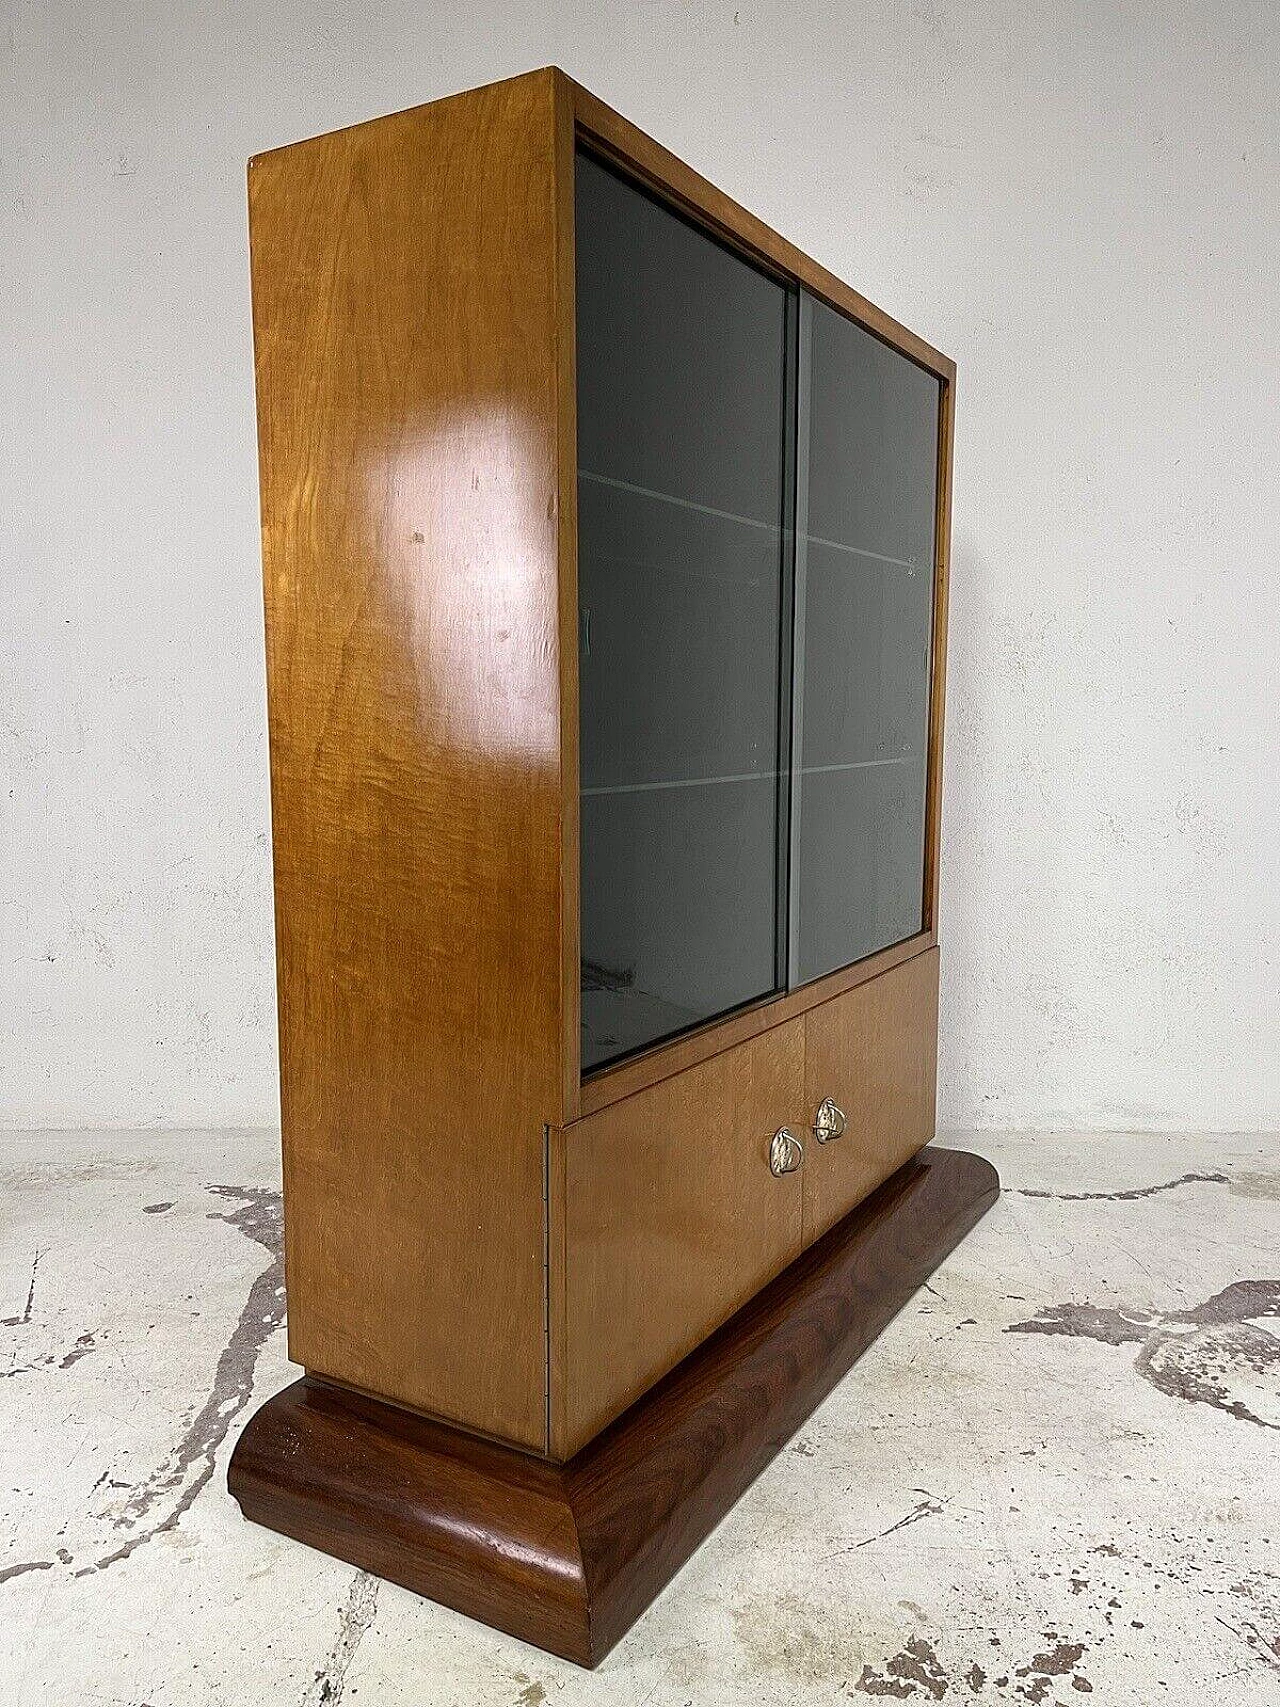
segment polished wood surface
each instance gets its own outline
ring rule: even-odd
[[[574,1517],[568,1500],[562,1467],[308,1377],[282,1390],[255,1414],[237,1444],[228,1472],[228,1485],[246,1517],[581,1664],[590,1664],[590,1606]]]
[[[584,1117],[710,1058],[724,1050],[787,1023],[811,1009],[877,977],[885,971],[935,947],[935,934],[928,930],[799,987],[752,1004],[590,1076],[582,1081],[580,1105]]]
[[[561,1119],[567,1123],[580,1114],[580,1017],[581,1013],[580,888],[578,516],[575,211],[575,128],[571,86],[563,74],[553,70],[553,143],[555,154],[555,238],[557,421],[559,480],[557,501],[559,602],[561,828],[560,906],[559,929],[561,948]]]
[[[563,1120],[566,967],[570,953],[561,866],[562,787],[562,576],[573,539],[559,524],[574,474],[568,469],[563,161],[554,141],[558,79],[542,72],[257,157],[249,172],[269,684],[290,1356],[310,1369],[530,1447],[545,1448],[544,1129]]]
[[[308,1379],[295,1383],[267,1403],[249,1423],[233,1454],[228,1483],[246,1516],[587,1667],[599,1662],[919,1286],[995,1200],[1000,1185],[991,1164],[971,1154],[930,1148],[905,1166],[570,1462],[556,1466]]]
[[[804,1039],[829,1053],[886,1050],[895,1019],[872,994],[838,1021],[839,1004],[909,968],[935,964],[953,365],[558,71],[544,70],[257,157],[249,172],[268,662],[291,1356],[329,1381],[553,1458],[570,1453],[795,1254],[809,1221],[825,1226],[874,1167],[834,1159],[816,1184]],[[856,318],[944,380],[926,853],[926,929],[907,942],[581,1080],[579,1062],[577,535],[573,172],[575,141],[584,139],[735,246]],[[805,1169],[776,1182],[759,1154],[784,1121],[806,1143]],[[934,1065],[932,1037],[922,1066],[902,1038],[902,1069],[912,1084]],[[877,1167],[893,1152],[892,1134],[871,1125]],[[914,1149],[919,1096],[907,1085],[904,1106]]]
[[[566,1458],[651,1385],[798,1254],[802,1244],[802,1168],[778,1178],[769,1170],[770,1143],[783,1125],[803,1136],[804,1020],[798,1019],[701,1063],[552,1135],[553,1226],[563,1229],[563,1251],[552,1266],[563,1288],[551,1298],[552,1366],[561,1373],[552,1395],[552,1455]]]
[[[804,1236],[807,1244],[848,1213],[934,1137],[937,1037],[938,952],[931,950],[805,1015],[806,1163],[804,1170]],[[829,1096],[845,1114],[848,1126],[841,1137],[821,1145],[807,1133],[822,1101]]]
[[[924,923],[936,935],[939,909],[942,805],[942,778],[950,567],[955,385],[954,378],[943,380],[940,408],[937,484],[936,547],[930,690],[929,733],[926,796],[924,883]]]

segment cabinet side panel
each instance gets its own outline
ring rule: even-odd
[[[269,686],[290,1356],[316,1372],[524,1445],[545,1447],[543,1128],[562,1119],[556,302],[553,78],[542,72],[259,157],[249,170]]]

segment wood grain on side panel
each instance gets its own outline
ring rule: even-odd
[[[562,1051],[560,621],[557,567],[564,369],[559,361],[554,76],[544,71],[261,156],[249,168],[270,712],[290,1356],[317,1372],[538,1450],[545,1447],[543,1129],[564,1119]]]
[[[553,1135],[552,1182],[561,1182],[563,1251],[553,1255],[552,1272],[561,1271],[562,1294],[553,1294],[552,1358],[563,1378],[553,1391],[552,1455],[566,1458],[676,1363],[797,1255],[801,1247],[802,1170],[776,1178],[768,1164],[774,1131],[787,1124],[802,1137],[804,1020],[797,1020],[705,1061]]]
[[[934,949],[806,1013],[806,1164],[803,1172],[806,1245],[841,1219],[934,1137],[937,1039],[938,951]],[[821,1145],[807,1133],[823,1100],[830,1097],[845,1114],[847,1123],[843,1136]]]

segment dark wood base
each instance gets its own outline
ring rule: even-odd
[[[604,1432],[563,1466],[544,1461],[307,1377],[270,1399],[247,1425],[232,1458],[228,1483],[246,1516],[587,1667],[601,1660],[896,1313],[997,1198],[1000,1183],[992,1165],[972,1154],[929,1147],[826,1235]]]

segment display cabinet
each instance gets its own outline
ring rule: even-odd
[[[977,1158],[933,1148],[938,986],[937,891],[953,366],[557,71],[548,69],[257,157],[249,172],[267,636],[290,1354],[307,1375],[260,1410],[236,1447],[230,1483],[246,1514],[588,1665],[596,1661],[997,1192],[994,1172]]]

